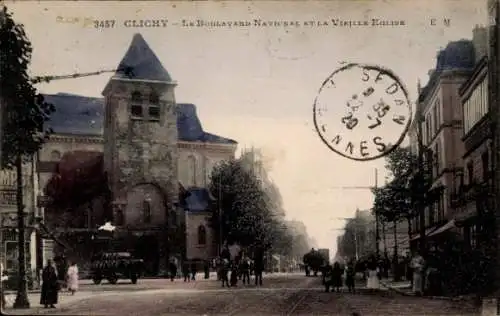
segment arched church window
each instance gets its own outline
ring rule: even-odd
[[[198,244],[201,245],[205,245],[206,243],[206,230],[205,226],[201,225],[198,228]]]
[[[176,226],[177,224],[177,214],[175,210],[171,210],[173,211],[170,211],[170,222],[172,226]]]
[[[187,162],[187,180],[188,186],[196,186],[196,171],[197,173],[196,166],[196,158],[192,155],[188,157]]]
[[[205,158],[205,182],[208,187],[209,184],[211,179],[212,165],[212,164],[209,158]]]
[[[55,150],[51,152],[51,161],[55,162],[60,160],[61,158],[61,153],[59,151]]]
[[[146,200],[144,201],[143,202],[143,222],[147,224],[151,222],[151,208],[150,201]]]
[[[137,91],[136,91],[132,93],[131,98],[131,116],[134,118],[142,118],[143,116],[142,97],[141,93]]]
[[[148,113],[150,121],[151,120],[159,120],[160,118],[160,102],[159,97],[157,93],[153,91],[150,95],[149,98]]]
[[[117,209],[115,215],[114,223],[116,226],[120,226],[124,225],[125,220],[124,217],[123,210],[119,209]]]

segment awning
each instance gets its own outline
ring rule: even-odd
[[[437,229],[436,227],[430,227],[432,228],[427,228],[425,232],[425,236],[429,236],[430,233]],[[411,242],[412,241],[416,240],[420,238],[420,234],[417,234],[417,235],[411,238]]]
[[[451,220],[444,225],[435,230],[428,235],[431,236],[439,234],[451,229],[457,226],[455,224],[455,219],[454,219],[452,220]]]

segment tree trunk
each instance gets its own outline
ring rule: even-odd
[[[398,248],[397,229],[397,221],[394,221],[393,230],[394,244],[393,263],[393,271],[394,281],[399,281],[400,279],[398,264]]]
[[[25,222],[23,198],[23,185],[22,162],[22,157],[20,153],[16,158],[16,179],[17,183],[16,194],[17,214],[18,226],[18,271],[19,275],[18,282],[18,289],[16,298],[14,304],[14,308],[29,308],[30,306],[27,293],[26,266],[26,261],[25,254],[26,256],[25,233]]]
[[[382,231],[383,237],[384,253],[384,258],[387,257],[387,242],[386,229],[386,225],[385,221],[382,221]]]
[[[412,218],[410,217],[408,217],[406,218],[408,226],[408,232],[407,230],[408,236],[408,241],[409,249],[411,249],[412,230]]]

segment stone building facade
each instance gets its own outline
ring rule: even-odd
[[[429,83],[419,93],[419,105],[423,113],[422,135],[425,152],[425,160],[432,171],[433,187],[439,186],[443,188],[442,196],[433,205],[426,207],[425,214],[426,239],[431,246],[442,245],[445,241],[461,239],[465,237],[462,220],[465,215],[464,210],[457,208],[457,188],[463,185],[464,175],[471,169],[471,178],[474,171],[471,167],[470,159],[464,159],[464,153],[471,152],[471,145],[463,137],[470,132],[472,123],[467,116],[476,116],[476,109],[470,109],[462,104],[471,96],[472,90],[470,80],[478,80],[485,77],[484,72],[481,76],[477,63],[484,63],[484,56],[486,52],[486,29],[477,27],[473,31],[473,40],[462,40],[449,43],[446,48],[438,54],[436,69],[431,72]],[[414,236],[411,241],[420,239],[418,216],[412,224]],[[412,139],[411,143],[416,144],[416,140]]]
[[[454,191],[453,207],[455,208],[456,218],[461,227],[464,244],[471,249],[475,249],[479,244],[480,225],[479,216],[492,210],[492,205],[490,197],[492,185],[492,145],[491,120],[489,108],[488,65],[487,57],[485,55],[478,63],[473,73],[465,84],[461,87],[460,91],[463,109],[464,135],[463,133],[464,150],[462,158],[465,167],[458,180]]]
[[[432,176],[432,189],[441,188],[441,192],[435,202],[425,208],[425,225],[428,242],[439,239],[441,234],[453,226],[440,229],[455,217],[450,198],[453,191],[456,176],[463,168],[461,157],[463,150],[463,144],[461,138],[463,133],[462,124],[462,110],[459,93],[459,88],[469,77],[475,64],[475,49],[473,41],[465,40],[450,42],[437,56],[436,68],[430,71],[430,79],[426,86],[420,91],[417,105],[422,116],[421,126],[423,147],[425,151],[424,156],[424,161]],[[412,226],[414,235],[413,242],[420,238],[420,219],[417,215]],[[409,142],[415,144],[415,139]]]
[[[47,101],[55,105],[56,111],[49,122],[55,133],[41,150],[39,157],[40,191],[45,188],[54,171],[55,165],[66,153],[78,151],[90,151],[101,153],[105,172],[111,190],[113,225],[117,226],[116,239],[123,239],[122,247],[148,250],[139,255],[150,261],[150,271],[159,271],[164,269],[169,256],[186,257],[190,259],[207,259],[215,255],[210,228],[207,221],[213,199],[206,189],[212,168],[220,161],[234,158],[237,143],[233,140],[215,135],[204,131],[197,115],[195,104],[176,103],[174,81],[141,35],[136,34],[119,66],[102,92],[104,98],[96,98],[66,94],[46,95]],[[93,229],[102,224],[102,216],[93,216],[86,228]],[[180,249],[172,231],[184,236],[185,249]],[[96,204],[92,211],[99,212]],[[102,205],[102,200],[95,203]]]

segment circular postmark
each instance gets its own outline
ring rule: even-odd
[[[399,78],[390,70],[377,66],[363,64],[349,63],[333,72],[323,83],[315,100],[313,108],[315,128],[322,141],[333,151],[342,156],[353,160],[364,161],[377,159],[389,153],[401,144],[410,126],[412,115],[411,106],[406,89]]]

